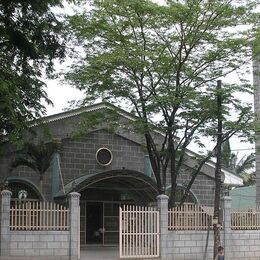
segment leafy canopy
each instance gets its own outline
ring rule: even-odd
[[[49,168],[51,165],[53,155],[56,150],[59,149],[59,144],[55,142],[45,143],[42,142],[38,144],[37,145],[33,143],[26,142],[23,144],[23,148],[19,151],[17,153],[15,160],[11,162],[10,167],[11,171],[20,166],[24,166],[28,167],[34,171],[35,173],[39,175],[40,181],[40,190],[42,193],[43,189],[43,177],[45,173]]]
[[[53,59],[58,58],[60,59],[64,57],[64,39],[60,38],[63,30],[63,25],[55,16],[51,8],[62,5],[60,0],[2,0],[0,3],[0,143],[5,135],[9,134],[9,138],[17,139],[22,130],[27,126],[27,121],[40,116],[45,110],[42,101],[50,102],[44,89],[45,85],[41,78],[42,74],[50,75],[53,71]]]
[[[216,97],[215,81],[220,78],[239,68],[247,62],[251,56],[251,48],[256,30],[254,24],[257,20],[257,13],[253,12],[256,5],[255,1],[244,1],[239,4],[228,0],[206,1],[169,1],[164,5],[159,5],[149,0],[94,0],[90,11],[80,13],[70,18],[70,27],[85,52],[80,52],[78,58],[67,75],[67,79],[74,85],[85,91],[86,95],[84,102],[90,102],[102,97],[109,101],[123,106],[138,117],[132,127],[144,134],[146,145],[157,182],[159,192],[164,192],[166,185],[166,171],[170,171],[172,191],[172,198],[185,159],[186,149],[193,140],[202,145],[200,134],[216,136]],[[225,107],[222,114],[225,119],[226,135],[224,139],[244,129],[249,130],[248,123],[251,119],[249,106],[244,107],[234,95],[236,91],[251,92],[250,86],[243,82],[239,85],[225,85],[222,90]],[[160,140],[156,139],[154,135],[154,129],[164,134]],[[230,120],[230,111],[236,111],[237,115],[234,121]],[[242,24],[247,26],[238,26]]]

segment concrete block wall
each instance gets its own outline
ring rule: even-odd
[[[80,211],[79,202],[80,194],[75,192],[69,193],[69,206],[70,210],[69,223],[69,230],[56,231],[48,230],[41,230],[39,231],[35,230],[31,231],[15,230],[16,231],[10,230],[10,204],[11,192],[7,190],[3,190],[1,193],[0,216],[1,229],[0,230],[0,256],[27,257],[39,256],[40,257],[51,257],[74,260],[80,259],[80,229],[79,225]]]
[[[118,135],[110,133],[104,130],[99,130],[88,134],[88,136],[80,140],[66,139],[62,139],[61,162],[61,169],[64,176],[64,182],[67,183],[83,175],[103,172],[115,169],[121,169],[123,168],[133,170],[140,172],[144,172],[144,160],[145,150],[138,144],[132,141]],[[105,167],[100,165],[96,161],[96,152],[100,147],[105,147],[111,150],[113,156],[113,160],[111,164]]]
[[[225,249],[225,260],[260,260],[260,234],[259,230],[231,230],[231,198],[227,196],[222,198],[224,213],[224,223],[223,228],[221,231],[221,236],[220,240],[221,244]],[[167,230],[165,235],[165,225],[160,224],[162,234],[161,239],[161,260],[202,260],[205,252],[207,237],[207,231],[171,231]],[[213,240],[214,236],[213,231],[210,231],[206,256],[206,260],[211,260],[213,257]],[[161,200],[158,195],[158,207],[160,211],[160,215],[167,210],[168,210],[167,203],[161,203]],[[168,215],[164,215],[159,220],[168,223]],[[163,196],[164,201],[168,200]]]
[[[168,231],[166,251],[165,255],[164,260],[202,260],[205,251],[207,235],[207,231]],[[224,232],[222,229],[221,234],[221,239],[222,245],[225,245],[225,260],[260,260],[260,234],[259,230],[231,230],[231,232],[224,242]],[[213,254],[213,231],[210,231],[206,260],[212,260]]]
[[[202,205],[213,206],[214,202],[214,196],[215,184],[213,179],[208,176],[204,174],[198,174],[192,186],[191,190],[195,196],[198,201],[198,204]],[[188,168],[187,166],[183,166],[183,168],[181,174],[179,175],[177,180],[178,184],[180,184],[184,186],[186,186],[188,182],[191,178],[191,173],[192,169]],[[170,186],[170,178],[168,182]]]
[[[167,242],[166,256],[163,260],[202,260],[205,252],[207,236],[207,231],[168,231]],[[206,260],[212,260],[213,256],[213,233],[214,232],[210,231],[209,239],[206,256]]]
[[[69,256],[70,246],[70,231],[10,231],[10,240],[9,244],[10,252],[9,256],[47,256]]]
[[[240,260],[244,259],[251,260],[259,260],[260,258],[260,234],[259,230],[232,230],[229,237],[228,243],[227,245],[229,249],[230,257],[229,259],[236,259]]]

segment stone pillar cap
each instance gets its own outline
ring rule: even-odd
[[[69,197],[73,197],[71,198],[76,197],[74,198],[78,197],[78,198],[82,195],[79,193],[75,192],[71,192],[70,194],[69,192]]]
[[[221,199],[225,201],[231,201],[232,200],[231,196],[223,196]]]
[[[158,201],[159,200],[169,200],[169,197],[168,196],[164,194],[161,194],[156,197]]]
[[[7,195],[11,196],[12,194],[13,193],[9,190],[2,190],[1,193],[2,196],[6,196]]]

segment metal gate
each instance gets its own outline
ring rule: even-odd
[[[150,207],[145,207],[130,205],[123,205],[123,207],[120,207],[119,228],[119,251],[120,258],[154,258],[159,257],[159,212],[157,209]]]

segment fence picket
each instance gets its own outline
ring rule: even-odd
[[[53,203],[47,202],[22,201],[20,202],[15,202],[13,207],[11,207],[10,212],[10,229],[13,230],[68,230],[69,228],[68,223],[69,209],[61,205]]]
[[[168,214],[169,223],[168,224],[168,229],[171,230],[206,230],[208,227],[208,223],[209,219],[212,220],[212,216],[203,210],[203,206],[193,204],[189,203],[186,203],[186,204],[169,209]]]
[[[235,230],[247,230],[249,229],[253,230],[260,229],[260,225],[259,221],[260,217],[260,211],[259,207],[253,207],[251,208],[245,208],[233,210],[231,212],[231,228]]]
[[[155,210],[154,208],[148,207],[129,205],[123,205],[120,211],[120,258],[153,258],[159,256],[159,211]]]

